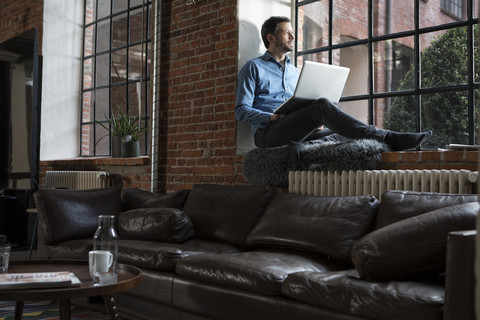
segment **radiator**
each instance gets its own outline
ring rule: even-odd
[[[369,194],[381,199],[381,195],[388,190],[398,190],[466,194],[475,193],[472,187],[477,180],[478,175],[478,171],[460,170],[360,170],[356,171],[327,172],[325,171],[289,171],[289,192],[294,193],[317,196],[344,196],[365,195]]]
[[[46,171],[46,183],[45,181],[46,188],[63,188],[79,190],[87,189],[104,188],[108,187],[113,186],[113,180],[111,176],[106,172],[102,171]]]

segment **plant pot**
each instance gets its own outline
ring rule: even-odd
[[[118,136],[112,136],[112,147],[111,145],[112,151],[112,157],[114,158],[118,158],[122,157],[122,148],[121,150],[122,137]]]
[[[122,156],[123,158],[134,157],[139,157],[140,155],[140,149],[139,142],[138,140],[134,141],[130,140],[130,141],[121,143],[122,151]]]

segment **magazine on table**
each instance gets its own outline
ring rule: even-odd
[[[46,272],[24,273],[6,273],[0,274],[0,290],[9,289],[52,288],[71,287],[80,286],[81,282],[74,274],[68,271],[61,271],[59,272]]]

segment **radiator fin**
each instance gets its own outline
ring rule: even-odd
[[[289,192],[294,193],[317,196],[341,196],[372,195],[380,199],[383,193],[388,190],[397,190],[431,192],[462,194],[469,194],[474,193],[473,188],[473,183],[477,181],[478,171],[460,170],[364,170],[335,172],[319,171],[289,171]]]
[[[46,180],[45,182],[46,188],[61,188],[79,190],[102,188],[105,188],[113,186],[113,179],[107,172],[103,171],[46,171]]]

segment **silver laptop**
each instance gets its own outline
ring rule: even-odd
[[[287,114],[297,109],[306,105],[311,102],[323,97],[327,98],[334,103],[338,103],[344,88],[350,69],[345,67],[337,66],[309,61],[305,61],[302,68],[293,96],[278,107],[275,111],[275,113],[282,114]]]

